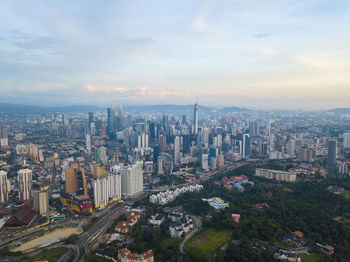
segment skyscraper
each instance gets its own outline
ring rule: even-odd
[[[174,161],[175,165],[180,164],[180,140],[179,136],[176,136],[174,140]]]
[[[332,139],[328,141],[328,151],[327,166],[330,168],[334,168],[336,167],[337,157],[337,141],[338,140]]]
[[[3,205],[8,203],[8,198],[7,181],[7,172],[0,170],[0,205]]]
[[[242,158],[244,159],[249,158],[250,154],[250,138],[249,134],[245,134],[243,135],[242,154]]]
[[[31,200],[32,198],[32,170],[28,169],[22,169],[18,171],[18,193],[19,199],[20,201],[24,201]]]
[[[114,102],[111,106],[111,108],[108,108],[107,113],[107,118],[108,124],[107,122],[108,135],[111,137],[113,137],[115,133],[115,109]]]
[[[86,134],[85,136],[86,148],[88,154],[90,155],[91,153],[91,138],[90,134]]]
[[[198,104],[197,101],[194,105],[194,118],[193,122],[194,128],[194,134],[197,135],[198,133],[199,124],[198,115]]]

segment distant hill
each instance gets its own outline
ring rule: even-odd
[[[98,111],[105,110],[102,108],[94,106],[78,105],[69,106],[55,107],[48,107],[38,106],[24,105],[5,103],[0,103],[0,112],[7,113],[37,113],[46,112],[44,113],[51,112],[60,112],[64,113],[71,112],[81,112]]]
[[[329,110],[326,112],[332,112],[338,114],[350,114],[350,108],[336,108],[334,109]]]
[[[59,106],[51,107],[25,105],[5,103],[0,103],[0,112],[7,113],[13,113],[24,114],[56,112],[66,113],[71,112],[81,112],[85,113],[87,112],[106,111],[108,107],[101,107],[86,105]],[[191,114],[193,111],[193,105],[176,105],[167,104],[163,105],[123,105],[123,111],[131,113],[158,113],[156,112],[165,113],[184,113]],[[199,111],[207,113],[215,112],[220,113],[241,112],[250,110],[242,108],[236,107],[229,107],[221,108],[211,107],[199,105]],[[116,103],[116,112],[118,106]]]
[[[247,111],[251,111],[251,110],[243,108],[237,107],[226,107],[219,110],[222,113],[239,112]]]

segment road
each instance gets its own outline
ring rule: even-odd
[[[110,212],[108,212],[103,216],[87,231],[80,235],[79,240],[75,244],[76,249],[73,251],[72,248],[62,255],[58,262],[63,262],[68,260],[73,254],[73,252],[76,252],[75,257],[73,261],[77,261],[79,258],[79,250],[83,248],[86,255],[90,254],[89,246],[91,242],[95,239],[102,233],[106,231],[114,222],[113,217],[123,209],[124,209],[128,202],[126,202],[114,209],[112,207]],[[130,200],[135,201],[139,200],[148,196],[148,193],[143,193]]]

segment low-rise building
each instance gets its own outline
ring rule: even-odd
[[[295,182],[296,180],[297,175],[295,173],[277,170],[272,170],[257,168],[255,171],[255,176],[262,177],[268,179],[273,179],[278,181]]]
[[[184,236],[193,229],[195,228],[194,220],[187,215],[182,215],[180,219],[173,225],[169,227],[171,237],[180,238]]]
[[[157,214],[152,216],[151,217],[149,220],[149,224],[156,226],[160,226],[164,221],[165,220],[165,216],[161,214]]]
[[[294,252],[290,252],[282,250],[279,250],[279,252],[275,253],[274,256],[276,259],[281,260],[295,262],[301,262],[301,258],[295,253]]]
[[[119,261],[124,262],[154,262],[154,258],[153,251],[151,250],[149,250],[141,254],[136,253],[132,253],[129,249],[125,248],[123,248],[118,250],[118,257]]]

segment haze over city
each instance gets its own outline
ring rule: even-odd
[[[350,39],[348,30],[350,25],[350,2],[345,0],[306,0],[302,1],[282,0],[183,1],[49,1],[3,1],[0,6],[0,80],[1,102],[37,105],[67,105],[80,104],[106,106],[115,101],[127,104],[193,104],[198,98],[199,104],[215,106],[236,106],[259,109],[326,109],[348,106],[350,97],[349,79],[350,61]]]

